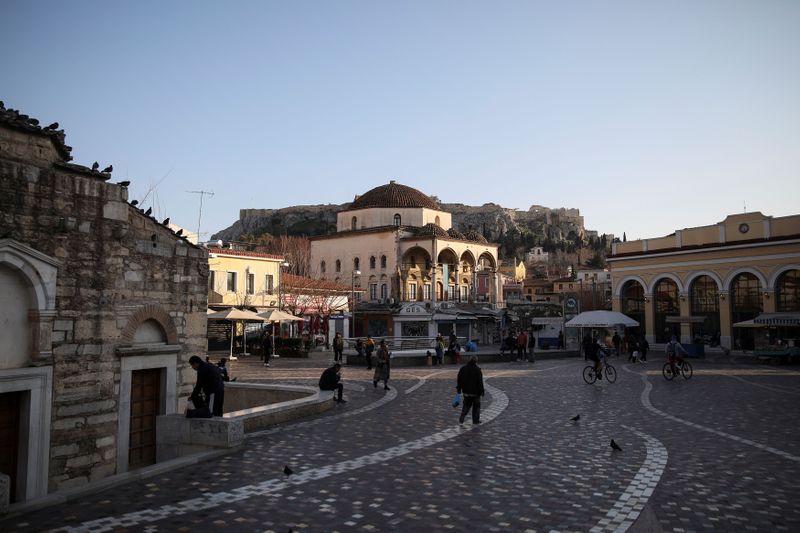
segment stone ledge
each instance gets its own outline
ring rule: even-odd
[[[242,420],[230,418],[187,418],[181,414],[172,414],[157,416],[156,423],[157,447],[157,462],[161,462],[212,448],[233,448],[239,446],[244,438],[244,428]]]
[[[323,412],[333,407],[333,391],[321,391],[313,387],[289,385],[262,384],[256,383],[228,383],[228,389],[258,389],[276,392],[282,392],[286,395],[296,396],[302,393],[302,397],[267,405],[262,405],[230,412],[224,414],[222,419],[236,419],[242,421],[245,432],[257,430],[272,426],[287,421]]]

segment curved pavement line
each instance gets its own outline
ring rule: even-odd
[[[650,392],[653,387],[646,374],[641,374],[642,381],[645,383],[645,387],[641,394],[641,403],[646,409],[652,413],[675,422],[729,439],[739,443],[745,444],[790,460],[796,462],[800,462],[800,457],[776,448],[714,429],[692,422],[681,419],[658,409],[653,406],[650,400]],[[626,365],[622,368],[628,372],[634,374],[638,373],[631,371]]]
[[[384,396],[374,402],[353,410],[340,412],[339,414],[287,425],[280,424],[271,428],[255,432],[245,434],[245,439],[268,435],[280,432],[316,426],[324,423],[332,419],[336,419],[349,417],[373,410],[393,400],[397,397],[397,388],[393,387],[383,395]]]
[[[416,376],[415,377],[419,382],[404,391],[404,394],[409,394],[413,392],[426,384],[426,383],[429,378],[442,373],[447,372],[447,370],[440,370],[420,377]]]
[[[599,522],[594,527],[590,529],[590,533],[615,532],[623,532],[630,528],[638,518],[654,491],[665,469],[668,459],[668,453],[666,447],[656,438],[628,426],[621,426],[645,440],[646,450],[646,457],[639,470],[613,506]]]
[[[207,510],[214,507],[228,505],[254,497],[277,493],[289,488],[392,460],[422,449],[442,443],[481,426],[459,424],[415,440],[407,442],[356,458],[325,466],[312,468],[298,472],[289,477],[275,478],[225,491],[213,493],[206,493],[202,496],[151,509],[147,508],[117,516],[110,516],[84,522],[79,525],[50,530],[54,532],[74,533],[111,531],[121,528],[129,528],[166,519],[172,516],[191,515],[199,509]],[[486,384],[485,389],[492,395],[492,404],[482,412],[483,424],[489,423],[507,407],[509,402],[507,395],[501,390]]]

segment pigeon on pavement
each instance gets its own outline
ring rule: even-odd
[[[580,419],[580,414],[578,414],[576,415],[570,419],[571,421],[576,422]]]
[[[622,451],[622,448],[613,440],[615,439],[611,439],[610,444],[611,448],[615,451]]]
[[[294,473],[292,469],[287,465],[285,465],[283,471],[283,473],[287,476],[289,476],[293,474]]]

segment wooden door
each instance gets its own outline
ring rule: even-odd
[[[160,385],[162,369],[145,369],[132,371],[129,458],[129,468],[132,469],[156,463],[156,416],[161,414],[160,403]]]
[[[11,483],[10,488],[11,502],[16,502],[15,497],[19,450],[19,436],[21,392],[0,393],[0,472],[9,475]]]

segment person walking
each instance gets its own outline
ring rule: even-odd
[[[381,340],[377,352],[376,362],[373,380],[374,387],[377,388],[378,381],[383,381],[385,390],[391,390],[388,386],[388,382],[390,374],[390,355],[385,340]]]
[[[367,336],[367,339],[365,343],[365,353],[367,361],[367,369],[372,371],[373,364],[372,357],[375,349],[375,345],[374,341],[371,336]]]
[[[516,340],[517,348],[517,361],[524,361],[527,356],[527,348],[528,340],[527,335],[524,330],[520,330]]]
[[[261,349],[265,367],[270,367],[270,358],[272,353],[273,345],[272,336],[265,328],[261,341]]]
[[[481,368],[477,364],[477,356],[473,354],[469,358],[468,362],[459,371],[457,378],[457,393],[463,394],[463,404],[461,413],[459,419],[459,423],[463,424],[467,415],[472,411],[472,420],[473,424],[478,424],[481,422],[480,417],[480,401],[485,392]]]
[[[533,330],[531,330],[529,335],[528,348],[528,361],[534,364],[535,360],[535,354],[536,338],[533,333]]]
[[[343,385],[341,382],[341,364],[337,363],[323,371],[318,384],[321,391],[336,391],[338,394],[334,396],[334,401],[338,403],[347,403],[342,397],[343,395]]]
[[[649,343],[643,335],[639,341],[640,361],[645,364],[647,360],[646,356],[649,349]]]
[[[334,363],[341,363],[344,346],[344,341],[341,333],[337,332],[333,341],[334,359]]]
[[[617,334],[616,330],[612,338],[612,343],[614,347],[614,351],[616,356],[619,357],[621,353],[620,348],[621,350],[621,346],[622,340],[618,333]]]
[[[438,334],[436,340],[435,351],[438,365],[443,365],[443,359],[445,347],[445,343],[443,338],[441,334]]]

